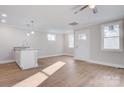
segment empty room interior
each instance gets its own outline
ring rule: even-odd
[[[0,87],[117,87],[124,86],[124,5],[0,5]]]

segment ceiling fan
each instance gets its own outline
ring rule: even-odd
[[[87,8],[90,8],[93,12],[95,14],[98,12],[96,6],[97,5],[83,5],[80,9],[74,12],[74,14],[76,14],[82,11]]]

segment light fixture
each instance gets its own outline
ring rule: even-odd
[[[25,34],[28,36],[30,36],[30,33]]]
[[[97,6],[95,5],[89,5],[90,10],[91,9],[93,9]]]
[[[34,24],[34,21],[33,20],[30,21],[31,23],[32,28]],[[34,34],[36,32],[32,31],[31,30],[31,34]]]
[[[5,19],[1,19],[1,20],[2,23],[6,23],[6,20]]]
[[[36,32],[32,31],[31,34],[34,34]]]
[[[74,26],[78,25],[79,24],[75,21],[70,23],[69,24],[69,25]]]
[[[3,17],[7,17],[7,14],[4,13],[0,15]]]
[[[34,21],[32,19],[29,24],[26,24],[28,29],[30,30],[29,28],[33,29],[30,27],[32,26],[33,28],[33,25]],[[28,32],[27,35],[28,36],[35,34],[35,31],[32,30],[33,31]]]

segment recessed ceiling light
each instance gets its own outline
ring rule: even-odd
[[[32,31],[31,34],[34,34],[36,32]]]
[[[89,8],[93,9],[97,6],[94,5],[89,5]]]
[[[30,36],[30,33],[25,34],[28,36]]]
[[[0,15],[3,17],[7,17],[7,14],[4,13]]]
[[[6,20],[5,19],[1,19],[1,20],[2,23],[6,23]]]

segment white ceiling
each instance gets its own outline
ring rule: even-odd
[[[12,25],[20,27],[26,27],[26,24],[30,22],[30,20],[34,20],[34,27],[35,29],[39,29],[41,31],[55,31],[60,32],[69,31],[73,29],[75,29],[89,25],[91,25],[107,21],[117,19],[123,18],[124,16],[124,6],[115,6],[109,5],[111,6],[105,6],[101,5],[97,6],[98,12],[97,14],[93,14],[91,10],[88,8],[81,12],[75,15],[74,16],[74,11],[75,11],[80,8],[79,6],[65,5],[56,5],[58,6],[52,5],[48,5],[35,6],[37,5],[31,6],[22,6],[24,5],[18,6],[19,5],[15,6],[9,5],[2,6],[1,4],[0,9],[0,13],[5,13],[9,16],[7,18],[7,22],[6,24]],[[71,21],[72,22],[75,21],[79,23],[79,25],[72,27],[68,25]]]

